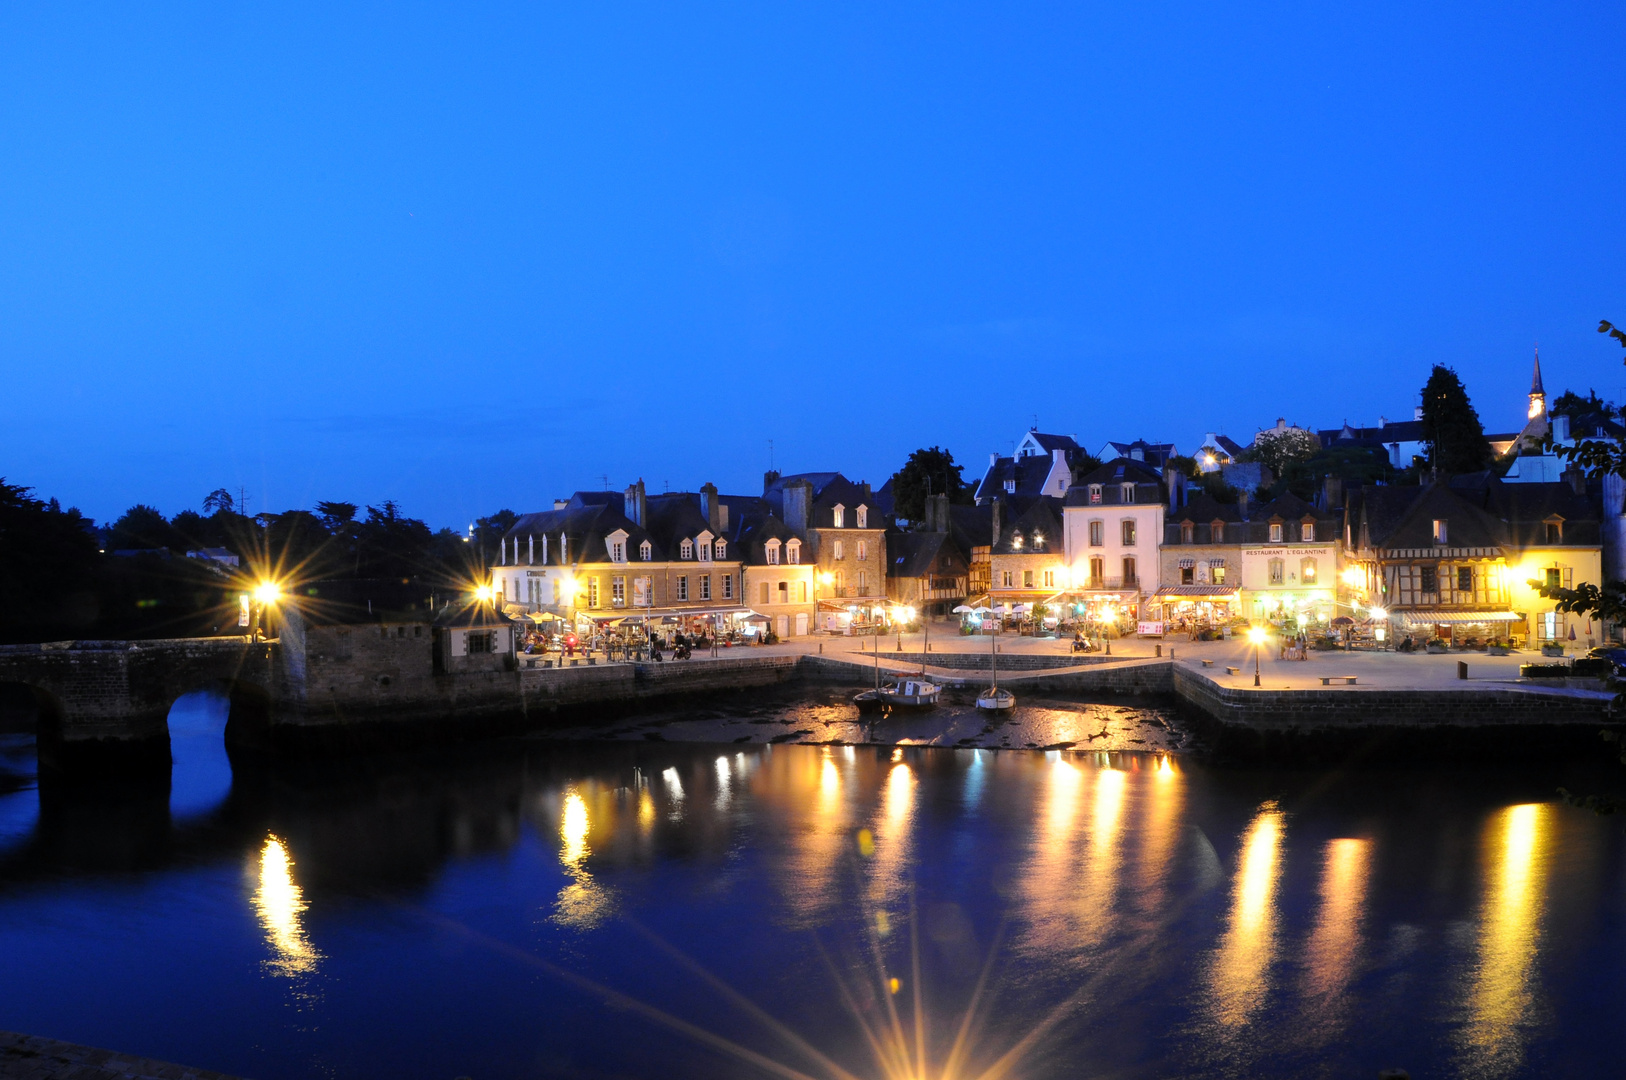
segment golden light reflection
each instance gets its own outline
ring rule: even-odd
[[[1344,991],[1353,977],[1361,943],[1361,928],[1369,879],[1370,843],[1361,839],[1342,838],[1329,841],[1325,850],[1317,919],[1305,947],[1306,995],[1317,1000],[1310,1005],[1322,1011],[1324,1021],[1336,1019],[1328,1011],[1338,1012]]]
[[[1160,756],[1152,772],[1153,782],[1139,784],[1139,801],[1142,808],[1136,816],[1140,838],[1135,882],[1138,890],[1137,906],[1144,912],[1160,911],[1167,900],[1167,889],[1172,861],[1182,835],[1182,816],[1185,790],[1181,775],[1175,771],[1170,756]]]
[[[1269,971],[1276,954],[1277,918],[1275,895],[1279,872],[1279,850],[1283,828],[1282,813],[1270,802],[1257,813],[1245,835],[1241,859],[1233,888],[1231,914],[1210,972],[1213,1019],[1227,1028],[1245,1024],[1262,1005],[1269,990]]]
[[[637,819],[641,834],[648,835],[653,829],[656,814],[653,798],[649,790],[645,789],[639,792],[638,797]]]
[[[1082,888],[1078,900],[1079,936],[1085,944],[1103,940],[1113,923],[1121,859],[1120,830],[1128,778],[1125,772],[1110,767],[1096,770],[1089,836],[1084,859]]]
[[[258,884],[252,902],[275,956],[266,966],[276,974],[291,978],[313,973],[323,955],[307,940],[301,917],[308,907],[292,875],[292,864],[284,845],[277,837],[270,836],[261,851]]]
[[[1534,968],[1540,944],[1540,923],[1544,907],[1551,808],[1536,803],[1509,807],[1493,818],[1486,833],[1485,856],[1488,878],[1481,916],[1477,958],[1468,993],[1468,1022],[1461,1036],[1474,1073],[1485,1076],[1509,1074],[1522,1067],[1524,1046],[1522,1027],[1531,1016],[1538,990]]]
[[[773,845],[774,858],[784,858],[784,899],[794,925],[812,927],[820,924],[840,907],[842,856],[852,848],[853,836],[847,814],[843,770],[828,747],[817,756],[800,752],[762,758],[752,783],[760,804],[778,809],[772,820],[785,823],[784,842]]]
[[[1018,942],[1025,951],[1047,953],[1070,946],[1073,935],[1073,916],[1076,909],[1076,834],[1081,813],[1085,773],[1068,758],[1057,754],[1045,768],[1043,807],[1027,861],[1019,873],[1019,892],[1024,910],[1025,931]]]
[[[585,865],[591,850],[589,839],[591,821],[587,802],[575,787],[566,790],[560,817],[561,861],[573,881],[559,892],[555,905],[554,922],[580,929],[591,929],[603,921],[611,911],[613,899],[609,891],[595,881]]]
[[[869,888],[871,899],[877,903],[897,898],[905,890],[904,876],[908,861],[914,808],[915,782],[912,771],[907,763],[900,762],[891,766],[883,791],[881,811],[874,827],[874,857],[866,862],[870,877]]]

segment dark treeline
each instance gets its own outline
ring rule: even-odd
[[[139,638],[237,632],[238,597],[260,580],[273,579],[312,597],[388,598],[388,608],[417,607],[432,595],[466,587],[495,559],[499,538],[516,517],[508,510],[480,519],[470,538],[405,515],[392,500],[366,507],[344,502],[320,502],[312,509],[250,516],[240,513],[228,492],[214,491],[202,502],[202,512],[187,509],[169,518],[152,506],[137,504],[110,525],[100,527],[78,511],[0,478],[0,642],[21,642],[76,638]],[[239,559],[235,568],[218,559],[187,556],[222,549]]]

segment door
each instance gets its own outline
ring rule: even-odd
[[[805,613],[797,613],[795,624],[796,628],[795,632],[797,636],[806,636],[808,627],[808,615]]]
[[[782,639],[788,636],[788,616],[781,614],[776,617],[776,635]]]

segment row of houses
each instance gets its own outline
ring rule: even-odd
[[[1332,478],[1308,501],[1289,492],[1261,503],[1249,495],[1265,482],[1234,441],[1210,434],[1195,456],[1201,470],[1239,469],[1236,501],[1221,501],[1189,480],[1171,443],[1111,442],[1089,455],[1073,437],[1028,430],[1009,457],[993,456],[968,506],[933,495],[921,521],[896,522],[889,492],[832,472],[766,475],[760,495],[725,494],[709,483],[697,492],[649,495],[640,480],[622,492],[579,492],[548,510],[523,515],[504,537],[491,584],[511,616],[609,623],[631,619],[704,629],[737,625],[787,638],[820,632],[863,632],[915,611],[941,616],[965,606],[1061,624],[1078,621],[1155,634],[1189,626],[1268,621],[1297,628],[1325,627],[1343,616],[1399,634],[1552,640],[1602,636],[1602,629],[1560,614],[1529,582],[1568,585],[1626,571],[1626,518],[1619,484],[1589,485],[1529,450],[1548,425],[1538,363],[1524,430],[1492,439],[1506,451],[1526,450],[1514,468],[1408,486],[1345,487]],[[1408,433],[1385,423],[1374,433],[1346,426],[1318,434],[1331,446],[1365,440],[1389,455],[1406,455]]]

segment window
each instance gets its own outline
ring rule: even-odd
[[[1437,545],[1448,545],[1448,524],[1447,519],[1433,519],[1433,543]]]
[[[857,508],[856,515],[856,527],[860,529],[867,528],[867,506],[862,505]]]
[[[1469,566],[1459,566],[1456,573],[1457,581],[1457,590],[1461,592],[1473,592],[1473,569]]]
[[[845,509],[842,505],[838,504],[833,509],[833,523],[835,528],[844,528]]]
[[[1317,579],[1317,561],[1313,558],[1306,558],[1301,561],[1300,579],[1304,585],[1313,585]]]
[[[770,587],[768,582],[762,582],[760,585],[760,603],[765,605],[769,603],[769,593]]]
[[[589,607],[596,608],[600,606],[599,585],[599,577],[593,576],[588,579],[588,585]]]
[[[612,577],[612,606],[620,607],[625,605],[626,599],[626,578],[621,576]]]
[[[679,576],[677,579],[677,598],[680,602],[689,600],[688,576]]]
[[[1089,498],[1090,505],[1099,505],[1102,501],[1102,485],[1098,484],[1093,484],[1088,486]]]
[[[1014,588],[1014,572],[1007,570],[1002,572],[1002,587],[1007,588]]]
[[[1016,489],[1016,481],[1013,479],[1008,479],[1003,482],[1004,490],[1008,493],[1014,493]]]
[[[712,544],[708,541],[702,541],[699,545],[699,561],[704,562],[710,562],[712,557]]]
[[[1195,583],[1195,567],[1180,567],[1180,583],[1183,585],[1191,585]]]
[[[858,574],[858,584],[861,595],[867,595],[867,570],[861,569]]]
[[[1210,574],[1212,582],[1215,586],[1224,584],[1226,569],[1222,561],[1218,564],[1210,563]]]
[[[867,542],[860,539],[857,543],[857,559],[860,561],[867,561]]]
[[[1104,576],[1104,559],[1097,557],[1092,557],[1089,561],[1089,579],[1092,588],[1101,588]]]
[[[1035,550],[1043,550],[1045,542],[1043,534],[1036,531],[1032,536],[1032,540]]]
[[[557,606],[561,601],[562,595],[562,581],[556,578],[553,582],[553,603]]]
[[[1135,501],[1135,485],[1131,483],[1120,484],[1120,502],[1123,504],[1133,504]]]
[[[625,544],[621,541],[613,541],[610,547],[610,553],[611,561],[617,563],[625,562]]]
[[[1284,583],[1285,577],[1285,565],[1283,559],[1271,559],[1268,563],[1268,584],[1273,585],[1280,585]],[[1274,529],[1280,526],[1273,526]]]
[[[1136,560],[1132,557],[1126,557],[1122,560],[1123,576],[1123,588],[1132,588],[1137,585],[1136,568]]]
[[[720,539],[714,542],[714,557],[718,560],[722,560],[726,558],[727,545],[725,540]]]
[[[1282,543],[1284,538],[1282,524],[1278,523],[1271,523],[1269,526],[1269,542],[1274,543]]]
[[[1545,532],[1546,542],[1550,544],[1557,544],[1562,543],[1562,522],[1558,521],[1550,521],[1545,523]]]
[[[1097,520],[1089,522],[1089,546],[1096,547],[1104,546],[1104,522]]]
[[[684,539],[680,545],[680,558],[684,560],[688,560],[693,558],[694,549],[692,541],[688,539]]]
[[[1210,542],[1218,544],[1224,542],[1225,531],[1225,526],[1223,521],[1217,520],[1211,523],[1210,530]]]
[[[1018,550],[1022,547],[1023,539],[1020,531],[1017,531],[1012,534],[1011,543],[1012,548]]]
[[[487,653],[493,652],[493,631],[476,631],[468,633],[466,638],[467,650],[468,654]]]
[[[800,583],[800,600],[805,603],[808,599],[808,583],[804,581]]]
[[[788,583],[784,581],[780,581],[777,586],[777,593],[778,603],[784,604],[789,602],[789,594]]]
[[[1034,572],[1031,570],[1023,570],[1023,588],[1034,588]]]
[[[1305,542],[1313,542],[1315,539],[1315,525],[1311,522],[1301,523],[1301,540]]]
[[[733,599],[733,574],[726,574],[722,576],[722,597],[725,599]]]
[[[1420,591],[1424,593],[1438,593],[1437,567],[1432,566],[1419,567],[1419,575]]]
[[[650,542],[646,540],[640,544],[640,556],[643,561],[651,561],[652,557],[652,546]]]
[[[1121,523],[1121,537],[1123,546],[1134,546],[1136,543],[1136,523],[1135,519],[1124,519]]]
[[[795,565],[799,564],[800,545],[800,541],[792,539],[786,546],[787,560],[789,564]]]
[[[780,560],[780,544],[778,540],[770,540],[765,547],[765,560],[768,565],[778,565]]]
[[[838,539],[833,542],[833,558],[836,560],[844,560],[844,542]]]
[[[836,595],[845,595],[845,582],[844,571],[839,569],[833,572],[833,582]]]
[[[1544,582],[1546,587],[1550,589],[1561,588],[1562,574],[1560,569],[1556,568],[1549,568],[1544,571]]]
[[[1180,528],[1180,542],[1183,544],[1190,544],[1194,543],[1195,529],[1194,524],[1190,522],[1183,522]]]
[[[703,575],[699,578],[700,594],[700,600],[712,600],[711,575]]]
[[[1043,573],[1043,587],[1049,589],[1055,587],[1055,570],[1045,570]]]

